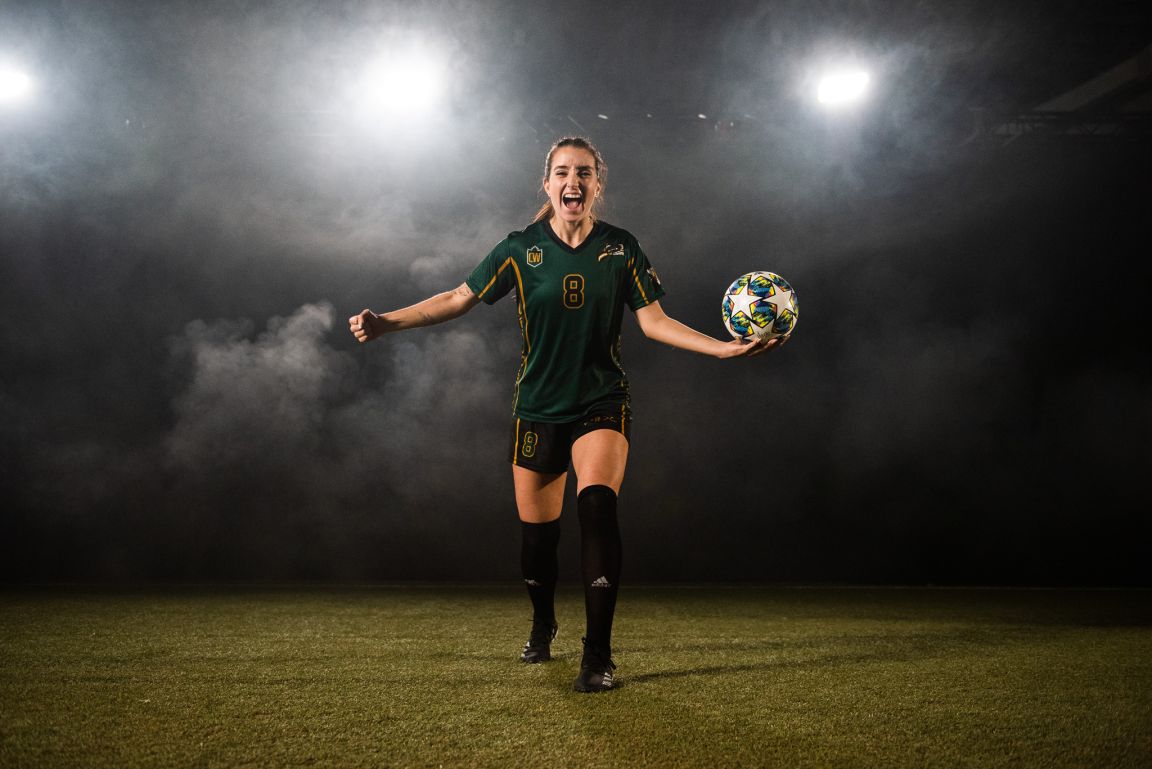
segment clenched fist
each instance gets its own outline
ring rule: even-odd
[[[365,309],[359,314],[349,318],[350,331],[361,344],[370,341],[380,335],[382,328],[382,323],[380,317],[369,309]]]

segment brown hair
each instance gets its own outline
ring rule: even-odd
[[[589,140],[583,137],[576,136],[562,137],[553,144],[546,157],[544,178],[545,182],[549,177],[551,172],[553,157],[556,151],[563,147],[573,147],[590,152],[594,156],[596,174],[600,183],[604,184],[607,170],[601,154]],[[546,200],[533,219],[533,223],[551,218],[554,212],[551,200]],[[594,199],[592,205],[597,204]]]

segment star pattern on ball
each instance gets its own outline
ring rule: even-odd
[[[737,293],[730,295],[733,305],[732,310],[732,315],[742,312],[750,319],[753,317],[754,305],[760,301],[760,297],[752,294],[746,288]]]
[[[792,291],[781,291],[782,297],[785,301],[778,302],[778,307],[782,314],[785,309],[795,314],[796,310],[795,293]]]

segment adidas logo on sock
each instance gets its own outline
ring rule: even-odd
[[[611,583],[603,575],[594,581],[591,585],[593,587],[597,587],[608,588],[612,587]]]
[[[525,583],[529,586],[539,586],[540,584],[539,582],[533,579],[525,579]]]

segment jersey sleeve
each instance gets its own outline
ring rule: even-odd
[[[665,293],[658,278],[647,257],[634,238],[631,243],[630,254],[627,264],[629,273],[628,278],[629,284],[628,305],[631,310],[635,311],[652,303],[663,297]]]
[[[511,252],[508,240],[506,239],[498,244],[475,268],[466,280],[466,285],[480,300],[490,305],[494,303],[510,291],[515,284]]]

